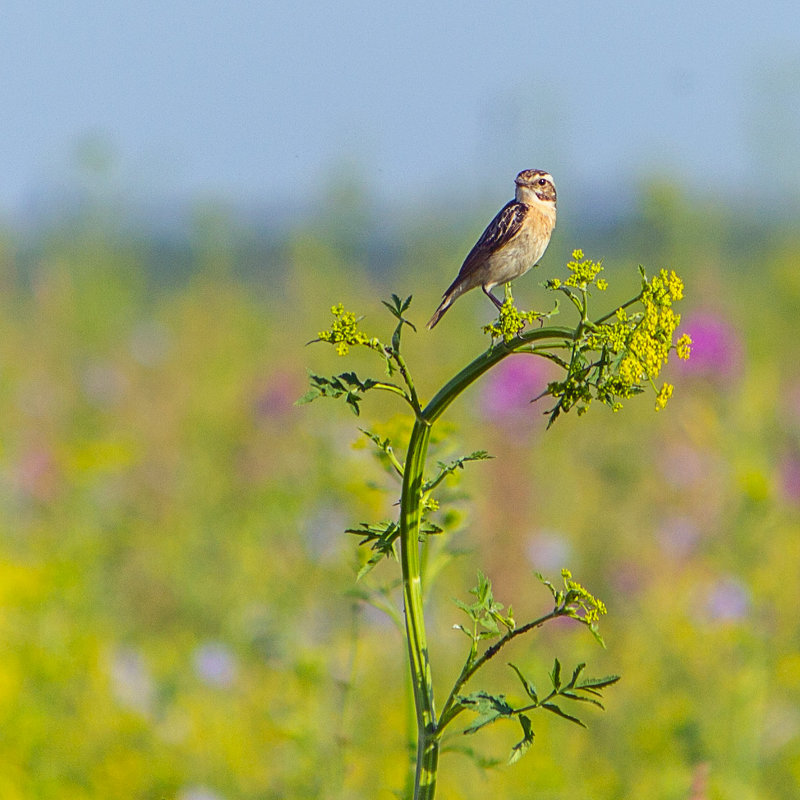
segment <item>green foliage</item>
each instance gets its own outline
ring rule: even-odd
[[[560,661],[556,658],[550,676],[552,690],[541,698],[534,685],[515,664],[510,664],[522,684],[531,703],[515,706],[507,701],[505,695],[495,695],[483,689],[466,695],[460,694],[461,689],[474,674],[515,638],[560,617],[570,617],[589,627],[598,642],[603,643],[597,630],[599,616],[606,613],[605,605],[573,579],[569,570],[562,570],[564,589],[556,589],[553,584],[539,576],[552,595],[555,605],[550,613],[520,627],[515,623],[511,609],[503,616],[503,606],[494,599],[491,583],[487,577],[479,572],[477,586],[470,592],[476,596],[476,601],[469,605],[457,600],[456,605],[468,614],[473,623],[471,629],[456,625],[472,640],[469,654],[442,712],[441,725],[446,727],[462,710],[478,714],[477,720],[463,730],[464,734],[471,734],[500,719],[517,719],[523,730],[523,739],[512,747],[509,763],[516,763],[532,744],[534,737],[533,727],[528,713],[539,707],[584,727],[578,718],[565,712],[553,701],[557,698],[590,703],[602,709],[598,698],[602,696],[602,690],[619,680],[619,676],[578,680],[586,664],[578,664],[569,681],[563,683]],[[497,640],[480,654],[478,644],[491,638]]]
[[[477,719],[463,730],[464,734],[473,734],[486,726],[501,720],[518,720],[522,728],[523,738],[513,746],[508,761],[509,765],[517,762],[530,748],[534,740],[533,726],[529,713],[537,709],[542,709],[582,727],[587,727],[578,717],[564,711],[554,700],[560,698],[568,701],[589,703],[599,708],[604,708],[600,700],[603,689],[619,681],[619,676],[608,676],[600,678],[580,678],[586,665],[582,663],[575,667],[569,680],[563,683],[560,661],[555,659],[552,671],[548,675],[552,688],[541,698],[533,684],[515,664],[508,664],[517,676],[531,702],[515,706],[508,702],[504,695],[494,695],[482,690],[456,698],[457,707],[477,715]]]
[[[478,585],[470,591],[477,599],[471,604],[466,604],[458,600],[453,601],[469,616],[473,623],[473,630],[468,630],[459,625],[455,626],[471,637],[473,644],[473,652],[477,651],[477,645],[480,640],[501,635],[501,626],[508,631],[513,631],[516,627],[511,608],[504,616],[502,613],[504,606],[494,600],[491,583],[483,573],[478,572]]]
[[[436,488],[444,479],[453,474],[458,470],[463,470],[466,463],[487,460],[493,458],[487,451],[483,450],[475,451],[468,455],[457,458],[447,463],[439,461],[437,465],[439,470],[438,474],[432,479],[423,484],[423,493],[429,492]]]
[[[342,373],[334,347],[302,349],[331,298],[346,295],[351,308],[373,308],[376,282],[357,255],[331,242],[312,224],[264,243],[224,220],[210,228],[199,223],[185,249],[68,225],[55,232],[9,231],[0,243],[0,501],[5,526],[0,548],[0,710],[0,796],[8,800],[190,799],[367,800],[381,786],[404,787],[410,735],[398,584],[389,562],[356,584],[348,525],[394,518],[399,477],[382,452],[352,449],[353,417],[291,402],[306,390],[302,366],[312,353],[317,374]],[[529,714],[536,745],[510,769],[498,758],[525,735],[521,723],[488,726],[470,737],[451,724],[442,742],[439,794],[459,800],[488,792],[504,798],[689,798],[693,784],[710,798],[795,800],[799,780],[800,620],[790,599],[800,595],[800,503],[793,478],[800,446],[797,406],[799,243],[795,223],[767,225],[668,189],[672,199],[617,225],[590,249],[605,254],[609,309],[639,290],[638,275],[628,280],[620,264],[676,265],[692,288],[680,311],[696,345],[688,364],[672,359],[658,378],[678,387],[666,410],[654,417],[648,401],[627,403],[623,416],[598,407],[579,421],[564,417],[546,436],[537,421],[543,400],[501,419],[494,411],[491,380],[459,400],[458,438],[439,420],[432,436],[429,479],[458,456],[485,447],[497,460],[452,473],[433,491],[443,508],[430,515],[448,534],[429,538],[426,582],[439,597],[427,610],[433,663],[444,688],[463,661],[470,640],[450,626],[470,619],[441,598],[473,600],[476,559],[513,601],[519,628],[540,597],[531,570],[556,578],[563,562],[610,606],[601,628],[610,650],[600,650],[577,623],[556,625],[515,645],[463,696],[483,687],[517,707],[528,694],[505,662],[516,664],[542,697],[549,691],[553,655],[560,656],[563,684],[575,663],[589,662],[582,675],[623,674],[602,715],[581,701],[554,701],[590,725],[588,732],[544,709]],[[405,227],[392,275],[420,312],[436,304],[433,274],[447,280],[468,222],[459,218],[459,232],[440,223],[425,230]],[[437,358],[416,357],[428,344],[427,334],[404,338],[419,390],[435,387],[482,337],[456,314],[436,328]],[[384,414],[395,397],[372,390],[355,423],[388,439],[402,462],[411,424]],[[529,276],[515,285],[515,296],[543,309],[548,298]],[[709,365],[703,318],[715,324],[718,359]],[[476,294],[461,301],[489,317],[490,304]],[[439,567],[443,549],[470,553]],[[458,513],[461,534],[446,520]]]
[[[335,398],[344,397],[345,401],[357,417],[360,413],[360,403],[363,398],[364,393],[379,386],[379,382],[369,379],[362,382],[354,372],[347,372],[330,378],[310,373],[309,378],[312,388],[297,401],[298,405],[306,404],[320,397],[328,397]]]
[[[327,380],[312,373],[312,389],[303,402],[323,396],[344,398],[356,411],[362,394],[372,388],[387,389],[402,397],[414,413],[414,424],[406,446],[408,455],[402,465],[396,457],[391,439],[362,429],[382,459],[402,481],[398,521],[364,522],[346,532],[356,534],[372,553],[358,571],[359,580],[399,547],[409,659],[417,720],[417,753],[413,800],[431,800],[435,796],[441,738],[446,727],[465,709],[479,716],[464,732],[473,733],[500,719],[519,718],[524,738],[513,747],[510,761],[515,763],[533,742],[533,728],[527,713],[539,707],[580,725],[584,724],[553,701],[557,698],[601,704],[593,696],[616,681],[617,677],[578,682],[584,663],[575,669],[572,679],[562,686],[558,659],[550,676],[554,688],[541,700],[517,667],[513,667],[533,702],[521,707],[512,707],[503,697],[482,690],[462,696],[461,687],[511,640],[563,615],[586,625],[602,645],[597,627],[600,615],[606,614],[606,606],[563,570],[563,591],[544,580],[556,603],[550,614],[518,627],[512,611],[495,601],[490,580],[479,571],[474,603],[455,602],[471,619],[472,627],[456,626],[472,640],[467,658],[438,717],[435,708],[431,665],[426,642],[420,546],[427,552],[428,536],[445,532],[427,516],[440,507],[431,492],[466,463],[489,458],[484,450],[438,464],[438,475],[425,477],[427,451],[433,425],[447,406],[488,369],[515,350],[545,357],[565,369],[565,379],[547,386],[557,403],[550,413],[550,424],[580,398],[585,411],[593,395],[619,408],[616,398],[640,391],[642,379],[654,380],[668,356],[680,318],[672,311],[672,302],[682,298],[683,284],[672,271],[647,281],[642,270],[642,293],[617,309],[615,326],[604,324],[609,315],[592,324],[588,317],[589,286],[605,291],[608,282],[597,277],[603,268],[576,250],[567,266],[571,274],[565,282],[549,281],[549,288],[564,293],[579,311],[580,319],[575,329],[543,328],[523,334],[524,326],[552,315],[517,311],[509,286],[497,322],[483,329],[492,336],[492,346],[444,385],[427,406],[421,404],[400,347],[404,326],[415,327],[404,315],[411,305],[411,297],[383,302],[398,322],[389,347],[359,331],[356,315],[339,304],[331,308],[335,318],[330,329],[320,333],[318,339],[334,345],[339,356],[358,344],[382,354],[390,376],[396,367],[405,385],[362,382],[351,372]],[[643,311],[628,318],[624,308],[641,302]],[[657,408],[662,407],[668,397],[666,387],[658,393]],[[559,348],[571,349],[568,363],[558,355]],[[497,641],[480,653],[480,643],[489,638]],[[681,339],[681,355],[687,352],[687,343]]]

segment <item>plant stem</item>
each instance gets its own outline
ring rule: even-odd
[[[422,581],[419,546],[419,534],[422,515],[421,506],[425,463],[432,425],[456,397],[485,372],[514,351],[527,349],[531,342],[552,339],[571,341],[575,334],[570,328],[552,327],[530,331],[493,347],[475,359],[450,380],[417,415],[409,442],[402,483],[400,519],[400,546],[407,639],[417,722],[417,759],[415,779],[414,800],[433,800],[436,787],[441,730],[436,717],[432,676],[424,622]]]
[[[424,466],[431,429],[430,424],[423,419],[417,418],[410,439],[404,472],[401,497],[400,530],[400,543],[407,638],[417,721],[417,759],[414,800],[430,800],[434,797],[438,762],[439,743],[437,734],[432,679],[424,622],[419,546],[419,532],[421,517],[420,501]]]
[[[560,607],[541,617],[520,627],[508,632],[490,647],[479,657],[473,661],[469,661],[465,664],[448,697],[443,708],[438,727],[440,732],[461,712],[462,708],[453,708],[458,693],[463,685],[489,660],[495,656],[501,649],[513,639],[535,628],[540,627],[550,620],[564,615],[564,607]]]

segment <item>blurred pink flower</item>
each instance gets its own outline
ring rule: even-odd
[[[295,402],[302,393],[301,387],[295,375],[289,372],[278,371],[265,380],[256,390],[253,406],[256,417],[268,420],[285,415],[292,410]]]
[[[34,445],[22,452],[16,466],[15,478],[19,492],[33,500],[45,502],[53,499],[57,490],[60,476],[58,467],[52,449],[45,445]]]
[[[525,354],[520,354],[507,357],[490,371],[483,384],[481,399],[481,408],[484,416],[497,422],[514,424],[523,419],[532,419],[542,418],[543,408],[539,405],[531,405],[531,401],[543,392],[554,375],[552,366],[543,359]]]
[[[709,587],[705,604],[705,611],[709,620],[719,622],[733,622],[741,620],[748,615],[751,603],[749,590],[742,581],[734,576],[725,576],[718,580]]]
[[[785,455],[780,464],[781,491],[785,499],[795,505],[800,505],[800,456],[796,453]]]
[[[686,443],[680,442],[675,442],[663,449],[660,455],[660,467],[665,478],[670,485],[677,488],[690,488],[699,484],[713,473],[714,466],[711,452],[697,449]]]
[[[567,565],[571,558],[572,549],[569,543],[560,532],[548,530],[542,530],[531,536],[526,548],[526,554],[533,567],[538,571],[544,573],[556,573]]]
[[[645,571],[644,565],[639,561],[629,559],[625,559],[617,562],[616,566],[610,578],[612,584],[616,592],[629,598],[640,591],[646,582]]]
[[[794,430],[800,429],[800,380],[796,379],[789,383],[782,393],[782,404],[784,415],[784,419],[791,425]]]
[[[684,558],[691,554],[700,536],[700,531],[696,522],[688,517],[684,516],[673,516],[664,520],[656,534],[660,547],[665,554],[676,558]]]
[[[710,311],[706,311],[684,316],[681,325],[681,331],[689,334],[692,340],[691,356],[687,361],[675,360],[678,369],[685,374],[706,378],[724,380],[734,378],[741,372],[744,350],[741,337],[735,327],[721,316]]]

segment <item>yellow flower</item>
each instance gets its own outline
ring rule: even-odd
[[[683,334],[678,340],[676,344],[676,352],[679,358],[683,360],[689,359],[691,352],[692,338],[687,334]]]
[[[656,411],[663,409],[672,395],[674,386],[666,382],[662,387],[657,396],[655,405]]]

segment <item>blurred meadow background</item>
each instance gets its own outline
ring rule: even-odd
[[[558,625],[516,645],[509,657],[543,683],[555,655],[569,668],[585,659],[589,675],[622,674],[602,713],[587,712],[588,731],[556,719],[535,718],[536,744],[517,766],[503,765],[518,732],[503,727],[449,743],[501,761],[486,773],[459,751],[444,756],[440,784],[443,798],[728,799],[796,798],[800,784],[800,130],[800,16],[791,3],[744,4],[674,3],[657,9],[622,1],[601,7],[347,2],[323,9],[310,4],[71,4],[66,8],[10,3],[0,39],[4,125],[0,228],[0,799],[228,800],[390,798],[406,784],[411,719],[403,637],[390,618],[354,595],[358,553],[345,528],[394,516],[398,487],[381,471],[356,426],[401,435],[408,425],[393,402],[367,398],[359,421],[339,402],[293,405],[306,389],[306,369],[328,374],[367,360],[343,361],[322,345],[307,347],[337,301],[365,316],[364,329],[387,338],[393,326],[379,299],[414,294],[406,355],[425,398],[489,343],[480,331],[493,309],[477,291],[460,300],[433,334],[422,327],[487,221],[511,196],[517,170],[543,167],[553,172],[559,191],[559,225],[541,266],[513,287],[521,307],[549,308],[541,280],[560,275],[574,247],[603,260],[611,289],[594,306],[602,312],[638,291],[638,267],[675,269],[686,281],[682,329],[694,338],[692,359],[668,367],[676,395],[658,415],[648,394],[614,414],[601,406],[544,430],[543,403],[529,404],[552,374],[532,358],[509,358],[448,411],[442,458],[486,448],[496,458],[470,467],[453,491],[455,531],[440,548],[429,621],[435,671],[445,685],[459,669],[466,640],[452,627],[480,566],[521,621],[549,607],[536,570],[555,580],[563,566],[607,603],[604,651],[578,626]],[[503,663],[480,682],[513,695],[519,688]],[[370,576],[376,585],[392,581],[391,564]]]

